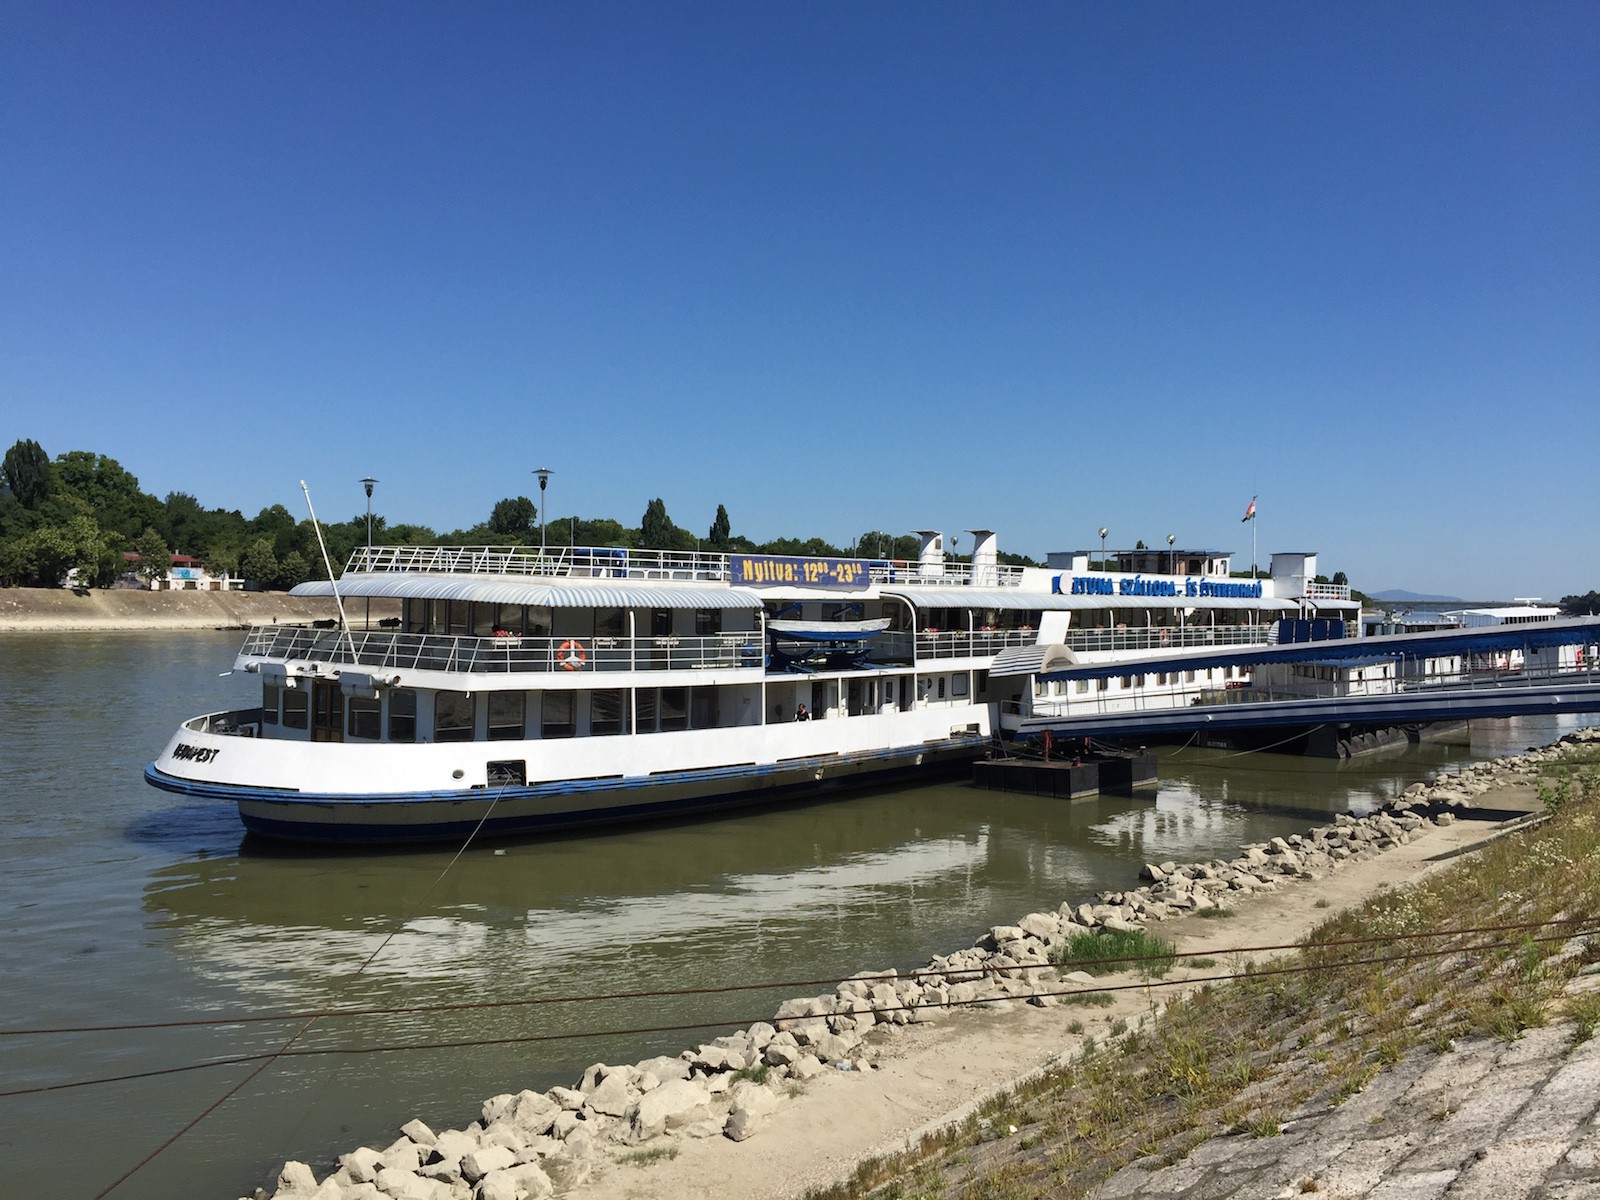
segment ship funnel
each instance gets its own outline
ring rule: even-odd
[[[976,587],[988,587],[997,586],[999,581],[997,534],[993,531],[982,529],[968,530],[972,534],[974,541],[972,557],[972,584]]]
[[[943,576],[945,559],[942,532],[938,531],[914,531],[920,542],[918,561],[918,574],[922,576]]]

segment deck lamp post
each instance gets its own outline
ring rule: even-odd
[[[1175,552],[1173,548],[1175,541],[1175,535],[1169,533],[1166,538],[1169,549],[1169,574],[1175,574]]]
[[[540,497],[539,516],[541,531],[541,556],[545,554],[546,544],[545,515],[545,496],[549,478],[554,472],[547,468],[541,468],[532,472],[538,477]]]
[[[366,541],[370,568],[370,555],[372,547],[372,499],[374,487],[379,481],[371,477],[366,477],[358,481],[363,485],[367,502],[366,513]]]
[[[371,570],[372,534],[372,498],[374,486],[379,481],[371,477],[365,477],[359,481],[363,485],[366,498],[366,542],[367,556],[365,565],[367,570]],[[366,626],[370,629],[370,597],[367,597],[365,607]]]
[[[1100,527],[1098,532],[1102,545],[1101,571],[1106,571],[1105,560],[1105,544],[1108,533],[1108,527]]]

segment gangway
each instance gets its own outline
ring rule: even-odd
[[[1387,726],[1496,717],[1600,711],[1600,616],[1542,623],[1247,647],[1189,650],[1097,663],[1078,663],[1036,673],[1038,680],[1092,680],[1154,672],[1172,673],[1272,663],[1366,663],[1392,661],[1401,665],[1388,691],[1356,695],[1287,698],[1253,686],[1226,692],[1202,687],[1175,697],[1169,692],[1150,700],[1122,695],[1102,709],[1022,716],[1006,724],[1018,739],[1049,732],[1058,737],[1158,736],[1198,731],[1308,727],[1330,723]],[[1462,669],[1448,673],[1424,669],[1430,662],[1459,659]],[[1522,665],[1514,669],[1503,666],[1520,653]],[[1557,652],[1568,645],[1578,648],[1571,656]]]

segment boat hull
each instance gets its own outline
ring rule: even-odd
[[[771,764],[670,772],[643,777],[576,780],[522,786],[478,787],[448,791],[359,795],[280,790],[181,778],[152,763],[145,769],[147,783],[169,792],[236,803],[243,826],[253,834],[276,839],[329,844],[362,844],[461,841],[467,838],[528,836],[614,824],[711,813],[738,807],[820,797],[832,792],[961,769],[987,749],[987,736],[973,734],[910,746],[849,754],[829,754]]]

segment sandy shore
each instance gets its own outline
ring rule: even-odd
[[[335,618],[338,612],[332,599],[292,597],[282,592],[152,592],[129,589],[94,589],[79,593],[65,588],[0,588],[0,632],[36,632],[165,630],[243,628],[255,623],[293,623]],[[382,615],[393,615],[386,608]]]
[[[677,1156],[642,1165],[616,1164],[569,1194],[575,1197],[638,1200],[663,1196],[694,1196],[708,1200],[793,1200],[811,1188],[841,1181],[865,1158],[902,1149],[928,1131],[964,1118],[990,1096],[1078,1050],[1085,1034],[1103,1039],[1114,1022],[1143,1014],[1178,993],[1179,986],[1117,992],[1111,1008],[1017,1006],[1013,1011],[953,1014],[928,1024],[877,1027],[892,1031],[870,1072],[824,1071],[781,1107],[749,1142],[735,1143],[722,1137],[679,1141]],[[1487,821],[1459,821],[1317,880],[1296,880],[1238,903],[1234,918],[1222,921],[1190,917],[1153,926],[1180,951],[1216,955],[1220,965],[1174,977],[1214,975],[1238,958],[1232,948],[1292,943],[1335,914],[1385,889],[1413,883],[1496,834],[1501,826]],[[1521,784],[1482,796],[1481,801],[1530,808],[1534,789]],[[1084,1035],[1068,1032],[1073,1022],[1082,1022]],[[1108,984],[1134,981],[1113,975]]]

